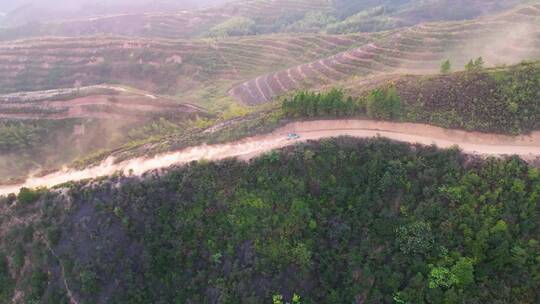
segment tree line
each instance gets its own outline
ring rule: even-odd
[[[314,92],[300,91],[290,98],[285,99],[282,104],[282,110],[285,116],[295,118],[300,118],[305,117],[309,118],[318,117],[343,117],[352,116],[360,114],[367,114],[369,118],[380,119],[396,119],[400,117],[401,111],[401,100],[394,86],[385,88],[378,88],[372,91],[366,96],[359,98],[354,98],[351,96],[345,97],[343,90],[334,88],[326,92]]]

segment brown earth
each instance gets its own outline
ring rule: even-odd
[[[137,96],[117,96],[97,95],[62,101],[50,101],[40,102],[39,105],[32,104],[16,105],[0,105],[0,117],[6,119],[57,119],[80,118],[88,118],[129,119],[132,117],[142,117],[162,114],[173,115],[171,114],[191,113],[195,112],[194,108],[181,104],[176,104],[159,100],[155,101],[148,98]],[[14,109],[18,109],[16,113],[12,113]]]
[[[523,158],[532,160],[540,156],[540,131],[534,132],[529,135],[510,136],[445,129],[422,124],[385,122],[364,120],[328,120],[324,121],[311,121],[291,123],[274,131],[270,134],[251,137],[226,144],[204,145],[188,148],[178,151],[157,155],[151,158],[137,158],[115,163],[113,158],[109,158],[98,165],[81,170],[67,169],[39,177],[30,177],[22,184],[0,186],[0,195],[18,191],[22,187],[37,187],[44,186],[49,187],[70,181],[75,181],[109,175],[119,171],[130,172],[139,175],[151,170],[166,168],[175,165],[179,165],[198,160],[220,160],[233,157],[243,160],[247,160],[272,150],[295,144],[299,142],[342,136],[349,136],[361,138],[383,137],[412,144],[434,145],[440,148],[459,147],[464,153],[477,155],[492,156],[517,155]],[[296,133],[301,137],[297,140],[287,140],[287,134]]]
[[[326,58],[320,59],[254,78],[230,88],[229,94],[241,102],[250,105],[265,103],[276,97],[297,89],[316,89],[328,84],[346,80],[351,77],[373,77],[390,73],[430,74],[438,72],[442,61],[450,58],[455,68],[459,69],[472,58],[482,56],[487,65],[514,64],[523,60],[540,58],[540,36],[536,33],[540,25],[540,10],[532,9],[527,16],[522,16],[522,9],[517,9],[506,13],[470,21],[442,23],[429,23],[387,33],[387,37],[339,53]],[[277,86],[273,79],[278,79],[289,86]]]

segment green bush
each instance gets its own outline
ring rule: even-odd
[[[441,66],[440,70],[441,74],[447,74],[451,72],[451,68],[452,66],[450,60],[445,60],[441,65]]]
[[[29,279],[29,282],[24,282],[28,289],[25,295],[27,303],[39,303],[39,301],[45,292],[48,284],[49,278],[48,274],[41,270],[37,270],[32,272],[32,274]]]
[[[86,293],[91,294],[96,294],[99,290],[99,283],[98,278],[96,274],[93,270],[89,269],[85,269],[80,272],[80,273],[79,277],[82,285],[81,290]]]
[[[471,59],[465,66],[466,71],[470,71],[468,72],[474,71],[478,71],[484,68],[484,61],[482,57],[478,57],[477,59],[473,60]]]
[[[17,197],[18,202],[25,205],[34,203],[38,200],[41,194],[40,190],[29,189],[29,188],[24,187],[22,188],[21,188]]]
[[[296,32],[318,32],[322,29],[329,25],[334,23],[337,21],[335,17],[330,14],[326,12],[316,11],[308,12],[304,17],[304,18],[288,26],[287,29],[288,30]]]

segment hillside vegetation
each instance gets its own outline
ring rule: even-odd
[[[540,62],[526,62],[514,66],[502,68],[486,69],[435,76],[406,76],[386,84],[383,88],[395,88],[401,101],[402,111],[396,118],[407,121],[428,123],[445,127],[488,132],[520,134],[539,129],[540,115]]]
[[[426,123],[449,128],[498,133],[523,134],[540,128],[540,62],[525,62],[514,66],[491,69],[478,68],[470,71],[435,76],[402,76],[371,89],[361,86],[355,87],[354,83],[348,85],[346,92],[359,97],[353,98],[341,90],[334,89],[322,93],[300,92],[282,102],[282,112],[286,117],[299,118],[365,116],[374,119],[379,119]]]
[[[149,91],[170,95],[183,94],[189,101],[198,102],[202,97],[193,94],[212,94],[215,90],[219,95],[210,103],[215,103],[216,99],[227,97],[227,90],[236,82],[253,77],[272,70],[326,57],[344,50],[373,41],[373,37],[359,34],[347,35],[318,35],[310,34],[299,36],[257,36],[237,38],[233,37],[223,40],[193,40],[129,39],[124,37],[90,38],[48,38],[17,41],[0,44],[0,92],[34,91],[38,90],[71,87],[76,83],[84,86],[105,83],[118,83]],[[225,35],[228,30],[215,29]]]
[[[280,300],[299,303],[537,303],[540,298],[539,216],[540,172],[516,159],[473,160],[462,156],[457,150],[440,151],[429,147],[411,146],[380,140],[356,140],[343,138],[299,146],[271,153],[248,164],[234,161],[195,164],[174,170],[161,177],[150,173],[145,181],[121,177],[94,183],[65,185],[68,189],[43,194],[29,190],[2,200],[0,222],[5,236],[0,241],[0,295],[2,302],[27,303],[68,303],[70,297],[81,303],[275,303]]]
[[[77,165],[96,163],[111,155],[122,159],[159,153],[207,143],[222,143],[260,134],[268,133],[285,124],[295,120],[352,118],[384,120],[433,124],[441,127],[515,135],[537,130],[538,100],[538,62],[525,62],[520,64],[503,68],[485,69],[441,75],[420,76],[404,75],[392,75],[371,79],[367,84],[364,80],[338,83],[338,88],[319,91],[299,91],[252,113],[229,120],[212,119],[200,127],[186,131],[181,129],[147,141],[131,142],[120,149],[110,150],[85,159]],[[467,88],[466,93],[445,94],[451,88],[457,92],[463,88]],[[467,107],[474,110],[474,115],[467,111]],[[516,115],[515,111],[528,115]],[[512,94],[508,99],[505,94]]]
[[[540,172],[530,154],[530,164],[517,157],[478,157],[461,153],[458,148],[440,150],[433,146],[399,143],[378,137],[383,134],[411,142],[464,143],[464,151],[494,153],[538,151],[538,133],[518,140],[492,134],[473,135],[424,126],[401,133],[399,124],[374,122],[378,120],[425,123],[448,128],[516,135],[540,129],[540,2],[521,0],[234,0],[218,6],[176,11],[189,5],[223,3],[219,0],[122,0],[122,5],[114,8],[105,3],[90,6],[76,19],[68,12],[53,16],[30,5],[0,17],[0,139],[0,181],[3,191],[33,184],[54,184],[61,180],[78,180],[47,189],[20,188],[18,193],[0,197],[0,304],[206,304],[309,304],[372,303],[413,304],[540,303]],[[136,175],[147,168],[158,168],[187,159],[222,159],[228,155],[249,155],[288,145],[246,162],[232,159],[216,162],[205,160]],[[357,135],[372,134],[378,138],[363,140],[343,137],[292,145],[297,141],[346,131]],[[79,181],[83,177],[113,172],[113,168],[132,168],[109,176]],[[318,120],[345,119],[324,130]],[[459,133],[463,140],[453,141],[449,133]],[[266,137],[241,138],[276,131]],[[25,23],[34,16],[43,23]]]
[[[235,31],[230,34],[239,35],[281,33],[301,33],[305,32],[332,33],[375,32],[432,21],[442,21],[470,19],[503,11],[519,4],[528,2],[524,0],[508,0],[502,1],[480,0],[457,1],[441,0],[361,0],[242,0],[240,1],[227,1],[223,4],[198,10],[181,10],[192,5],[182,3],[158,1],[152,5],[124,5],[116,8],[123,13],[114,13],[116,7],[105,4],[94,6],[90,5],[77,14],[63,14],[38,6],[27,6],[4,17],[4,24],[12,24],[12,27],[0,29],[0,40],[16,39],[40,36],[82,36],[107,34],[137,37],[146,37],[182,39],[204,36],[210,29],[223,24],[230,26],[241,18],[254,23],[250,31]],[[42,22],[26,22],[26,20],[33,20]]]

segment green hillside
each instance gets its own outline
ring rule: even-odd
[[[481,160],[463,156],[456,150],[445,151],[378,140],[364,141],[342,138],[303,145],[269,154],[248,164],[233,161],[194,164],[172,171],[164,176],[149,175],[146,180],[118,177],[96,183],[68,184],[68,189],[39,194],[23,190],[13,205],[14,196],[3,199],[0,206],[3,237],[0,242],[0,301],[7,302],[16,294],[27,303],[69,303],[68,297],[80,303],[349,303],[537,303],[540,298],[539,216],[540,172],[517,159],[497,159]]]
[[[400,98],[402,109],[399,116],[394,118],[405,121],[420,122],[451,128],[488,132],[517,134],[529,132],[540,128],[540,62],[525,62],[515,66],[459,72],[446,75],[424,76],[404,76],[395,78],[378,87],[384,90],[391,88],[395,88]],[[366,97],[367,93],[364,86],[353,84],[348,85],[351,94]]]

